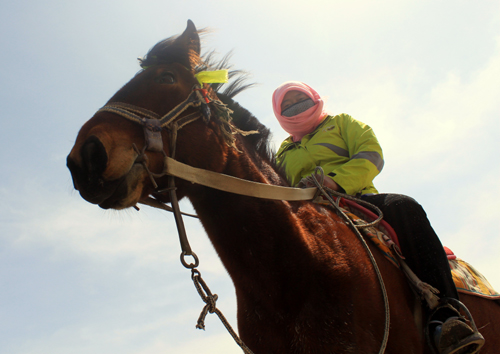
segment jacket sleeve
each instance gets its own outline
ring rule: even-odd
[[[361,122],[354,119],[348,115],[341,114],[338,121],[341,136],[345,143],[348,151],[349,159],[347,162],[330,170],[325,170],[325,173],[331,177],[336,183],[344,189],[347,194],[353,195],[366,189],[373,186],[373,180],[382,170],[384,163],[382,149],[371,127]]]

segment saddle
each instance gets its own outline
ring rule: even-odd
[[[500,300],[500,295],[482,274],[470,264],[456,256],[448,247],[444,247],[449,263],[455,285],[459,292],[494,300]],[[381,220],[377,226],[366,227],[360,229],[361,233],[371,241],[394,266],[401,268],[401,264],[400,259],[404,260],[404,257],[400,250],[398,238],[396,233],[392,227],[385,221]],[[377,219],[377,215],[355,202],[344,198],[342,198],[339,205],[355,225],[365,225]]]

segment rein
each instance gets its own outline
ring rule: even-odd
[[[361,234],[359,228],[369,227],[378,223],[382,219],[383,215],[378,207],[354,197],[347,198],[363,204],[369,204],[377,210],[379,214],[377,220],[363,226],[355,224],[344,212],[340,207],[339,204],[341,197],[347,196],[343,193],[339,193],[323,186],[324,173],[322,167],[316,167],[315,173],[311,175],[313,181],[317,188],[321,193],[337,211],[348,222],[367,253],[374,268],[382,293],[384,304],[384,312],[385,316],[384,329],[384,335],[381,346],[378,353],[383,354],[384,353],[388,343],[390,328],[390,312],[389,301],[386,288],[383,279],[382,275],[374,257],[367,243]],[[337,203],[332,199],[331,194],[337,195]],[[319,171],[322,181],[317,180],[316,175]]]
[[[150,197],[139,203],[173,212],[178,231],[181,248],[180,261],[184,267],[191,270],[191,277],[197,290],[205,305],[199,317],[196,328],[204,329],[204,320],[207,313],[216,313],[219,318],[235,341],[241,348],[245,354],[254,354],[238,336],[227,321],[220,310],[216,308],[217,294],[212,294],[209,288],[201,277],[201,273],[196,269],[199,265],[199,259],[190,247],[182,217],[182,214],[193,217],[196,215],[181,213],[176,193],[175,176],[191,182],[228,192],[248,196],[266,199],[295,201],[306,200],[313,200],[321,193],[330,203],[349,223],[360,240],[368,254],[377,276],[382,292],[384,301],[385,317],[384,337],[378,354],[383,354],[387,345],[389,333],[390,315],[388,297],[381,273],[371,252],[366,242],[357,229],[361,227],[367,227],[377,224],[382,218],[382,213],[375,207],[379,213],[378,219],[366,225],[355,225],[343,212],[318,180],[312,176],[317,188],[295,188],[271,185],[245,180],[235,177],[193,167],[175,160],[177,132],[186,125],[197,120],[203,115],[205,122],[209,122],[210,114],[209,103],[214,103],[218,113],[226,117],[224,133],[226,142],[230,141],[235,149],[233,133],[239,133],[245,135],[256,133],[255,131],[247,132],[242,131],[232,125],[230,120],[232,111],[220,101],[211,101],[207,96],[207,91],[195,85],[188,98],[166,114],[161,116],[149,110],[129,104],[120,102],[111,102],[97,111],[114,113],[133,122],[137,123],[143,127],[146,143],[141,152],[134,143],[133,147],[137,154],[136,163],[141,163],[145,169],[158,193],[169,192],[172,208],[168,207],[163,203]],[[161,152],[164,156],[163,172],[157,174],[153,173],[148,169],[146,151]],[[172,157],[167,156],[163,148],[162,129],[169,130]],[[155,178],[167,176],[168,180],[168,189],[159,190]],[[190,107],[200,107],[201,112],[196,112],[180,117],[183,112]],[[362,204],[370,204],[356,198],[328,190],[338,196],[349,199],[353,199]],[[186,256],[192,256],[194,263],[187,263]]]

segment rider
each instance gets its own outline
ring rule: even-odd
[[[275,90],[272,100],[274,113],[283,129],[291,135],[282,143],[277,155],[277,162],[284,170],[291,185],[296,186],[305,178],[313,174],[316,166],[321,166],[325,175],[324,185],[333,190],[350,195],[355,195],[381,209],[385,219],[394,229],[399,236],[399,243],[408,265],[420,279],[439,290],[440,302],[436,309],[425,308],[429,314],[428,333],[435,351],[440,354],[477,353],[484,342],[484,338],[467,325],[456,309],[449,305],[450,299],[459,299],[458,293],[454,284],[446,255],[441,242],[431,226],[423,208],[412,198],[397,194],[379,194],[372,182],[384,166],[382,150],[372,128],[346,114],[330,115],[324,110],[324,103],[319,94],[309,86],[301,82],[290,81],[284,83]]]

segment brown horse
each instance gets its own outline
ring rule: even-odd
[[[238,325],[241,338],[254,353],[378,353],[383,344],[385,318],[383,293],[366,250],[345,221],[329,208],[309,202],[261,199],[222,191],[176,178],[176,188],[179,198],[188,197],[235,286],[238,306]],[[207,86],[208,91],[192,91],[199,84],[194,74],[202,65],[198,32],[191,21],[182,35],[158,43],[142,61],[143,69],[110,99],[105,109],[98,111],[81,129],[67,161],[76,188],[84,199],[103,208],[122,209],[132,207],[151,196],[166,203],[171,201],[168,193],[169,177],[163,173],[166,155],[191,166],[260,183],[285,186],[287,182],[279,174],[271,156],[267,143],[269,131],[246,110],[231,99],[238,87],[219,95]],[[423,323],[420,300],[414,294],[401,272],[373,248],[373,252],[383,277],[390,305],[390,333],[385,353],[431,353],[423,334]],[[487,341],[481,353],[499,353],[500,344],[500,307],[494,301],[463,295],[462,300],[472,313],[476,324]],[[224,114],[225,110],[218,99],[224,101],[233,111],[234,126]],[[261,133],[244,136],[237,132],[257,130]]]

